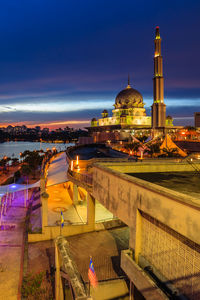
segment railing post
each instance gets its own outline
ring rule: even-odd
[[[95,227],[95,200],[93,196],[88,192],[87,193],[87,224],[92,226]]]
[[[49,195],[45,192],[44,191],[41,195],[42,211],[42,232],[44,232],[44,227],[47,226],[48,226],[48,199]]]
[[[58,300],[62,300],[64,299],[63,292],[62,282],[60,274],[60,261],[59,257],[58,248],[56,244],[55,247],[55,265],[56,269],[55,276],[55,299]]]
[[[141,229],[142,223],[142,218],[141,214],[139,210],[137,210],[136,217],[136,230],[135,247],[135,260],[138,265],[139,259],[139,255],[141,251],[141,239],[142,227]]]
[[[78,186],[77,185],[73,183],[73,204],[76,205],[78,204]]]

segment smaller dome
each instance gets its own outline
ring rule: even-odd
[[[92,120],[92,122],[97,121],[96,118],[92,118],[91,122]]]
[[[171,116],[167,116],[166,119],[168,119],[172,120],[173,118]]]
[[[108,112],[105,108],[102,113],[108,113]]]

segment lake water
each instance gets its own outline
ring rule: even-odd
[[[30,142],[23,142],[19,141],[13,142],[15,141],[11,142],[8,142],[0,143],[0,159],[1,159],[5,156],[13,158],[16,157],[16,158],[20,158],[20,152],[24,152],[26,150],[34,151],[35,150],[42,150],[46,151],[47,148],[52,149],[52,148],[56,148],[59,151],[63,151],[67,149],[67,147],[75,145],[71,143],[66,144],[62,143],[50,143]]]

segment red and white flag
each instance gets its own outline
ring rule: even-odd
[[[93,287],[97,287],[98,283],[97,277],[95,272],[94,269],[93,263],[92,261],[92,257],[90,257],[90,261],[88,273],[88,276],[90,283]]]

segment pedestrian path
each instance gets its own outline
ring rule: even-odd
[[[14,193],[14,198],[12,202],[12,206],[8,210],[6,214],[2,219],[2,228],[6,228],[0,230],[0,300],[18,300],[18,295],[19,285],[21,281],[22,275],[24,244],[24,225],[26,214],[27,208],[23,206],[26,204],[24,197],[26,197],[26,193],[23,191],[19,191]],[[33,193],[29,190],[29,196]]]
[[[48,171],[47,182],[47,192],[49,196],[48,201],[48,226],[54,226],[59,225],[60,219],[60,214],[62,210],[64,217],[65,225],[76,224],[83,224],[87,223],[87,210],[86,191],[85,191],[79,187],[77,192],[84,194],[84,199],[75,205],[72,201],[72,197],[71,197],[68,183],[65,183],[68,181],[67,176],[68,164],[66,160],[66,153],[65,152],[58,154],[50,164]],[[105,208],[101,204],[96,202],[95,211],[95,222],[101,222],[113,219],[113,215]]]

